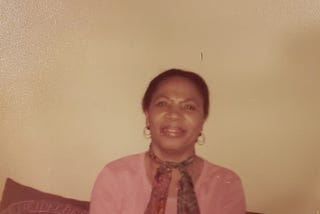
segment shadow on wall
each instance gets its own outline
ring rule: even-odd
[[[300,157],[299,161],[295,160],[297,164],[295,170],[301,169],[295,180],[300,182],[299,185],[292,185],[290,190],[276,202],[271,205],[277,209],[278,213],[317,213],[319,208],[319,189],[316,189],[320,176],[320,169],[318,165],[320,162],[320,156],[317,154],[320,149],[320,135],[317,133],[320,126],[320,98],[319,94],[320,90],[320,28],[317,26],[307,26],[304,28],[300,28],[295,32],[290,32],[284,39],[281,56],[281,64],[283,73],[283,78],[289,79],[285,94],[284,99],[288,99],[291,105],[289,110],[291,118],[287,118],[290,122],[290,136],[286,139],[293,141],[286,144],[293,147],[288,150],[290,154],[290,158],[296,157]]]
[[[297,31],[296,33],[293,33],[286,38],[285,37],[286,41],[284,53],[286,62],[289,67],[290,65],[290,71],[300,71],[307,75],[311,72],[316,77],[320,77],[320,71],[319,73],[320,63],[320,31],[319,27],[306,27],[306,29]]]

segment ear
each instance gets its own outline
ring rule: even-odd
[[[144,111],[144,112],[146,119],[146,127],[150,127],[149,114],[149,112],[148,111]]]
[[[204,125],[206,121],[206,118],[204,118],[202,120],[201,131],[202,133],[203,129]]]

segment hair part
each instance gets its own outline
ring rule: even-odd
[[[201,95],[203,99],[203,107],[204,117],[207,118],[209,114],[209,90],[207,85],[203,78],[199,75],[193,72],[180,69],[173,68],[165,71],[161,73],[151,80],[144,94],[142,101],[142,108],[145,113],[148,109],[151,103],[154,94],[160,84],[165,81],[173,77],[181,77],[185,78],[193,83],[196,87]]]

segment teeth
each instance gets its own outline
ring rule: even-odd
[[[174,133],[182,131],[179,129],[167,129],[168,132],[174,132]]]
[[[181,136],[183,134],[183,130],[179,128],[163,128],[162,131],[165,135],[172,136]]]

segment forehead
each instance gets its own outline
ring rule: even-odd
[[[196,84],[190,80],[184,77],[174,76],[160,82],[156,90],[155,91],[154,95],[158,96],[163,94],[164,93],[172,93],[184,95],[187,95],[191,97],[200,97],[202,96]]]

